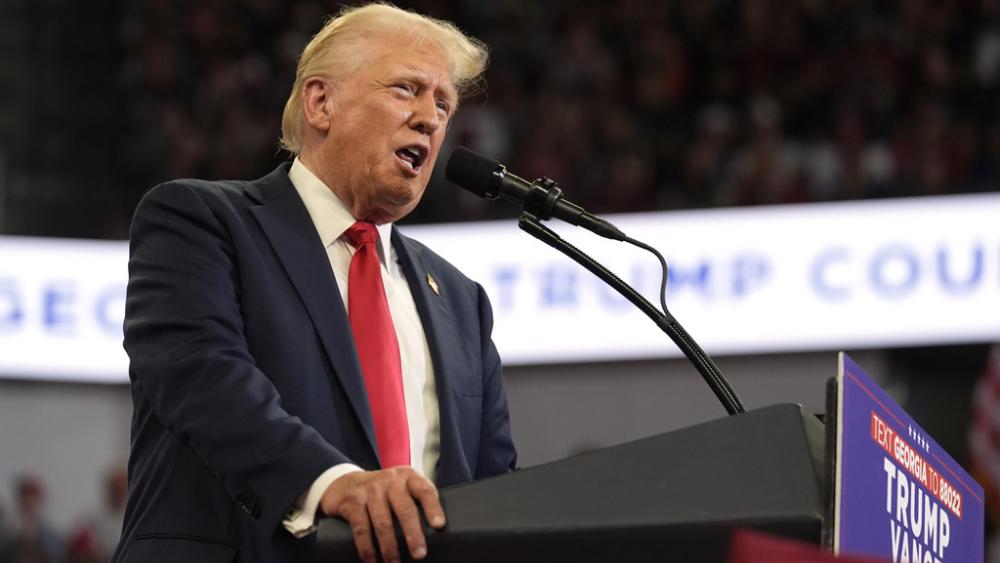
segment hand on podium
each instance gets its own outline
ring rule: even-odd
[[[338,517],[347,521],[350,525],[358,555],[367,563],[375,563],[377,559],[372,537],[373,529],[381,550],[382,559],[388,563],[400,562],[400,558],[393,521],[393,515],[399,521],[410,555],[415,559],[423,559],[427,552],[420,516],[415,500],[420,502],[429,523],[434,528],[441,529],[445,524],[445,515],[439,500],[437,489],[432,482],[410,467],[401,466],[388,469],[350,473],[335,480],[326,490],[320,502],[320,508],[325,516]]]

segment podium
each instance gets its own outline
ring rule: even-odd
[[[426,527],[429,562],[532,562],[651,561],[714,562],[725,561],[730,530],[741,526],[820,543],[827,506],[824,424],[797,404],[772,406],[471,483],[445,488],[439,492],[449,522],[442,532]],[[324,520],[319,531],[320,561],[358,561],[349,527],[341,521]]]

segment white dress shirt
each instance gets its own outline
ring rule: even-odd
[[[439,455],[440,441],[439,412],[432,363],[426,337],[411,293],[390,240],[392,224],[377,226],[380,238],[378,247],[383,283],[399,346],[405,403],[409,433],[411,466],[433,482]],[[348,283],[350,262],[355,250],[342,235],[356,220],[338,196],[296,158],[291,167],[288,176],[305,205],[325,248],[346,309],[348,302]],[[286,529],[297,537],[303,537],[315,531],[315,518],[320,499],[328,486],[339,477],[362,469],[354,464],[345,463],[333,466],[319,476],[307,492],[288,513],[283,523]]]

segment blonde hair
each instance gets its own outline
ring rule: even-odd
[[[401,9],[386,3],[373,3],[358,7],[345,7],[337,16],[330,19],[305,47],[299,60],[294,84],[282,114],[282,128],[281,147],[294,154],[301,152],[305,125],[301,97],[302,86],[309,77],[321,76],[334,80],[343,79],[365,62],[361,54],[363,47],[360,43],[374,36],[409,35],[415,42],[432,41],[443,49],[448,60],[450,77],[461,98],[482,87],[481,76],[488,63],[488,52],[484,42],[466,35],[452,23]]]

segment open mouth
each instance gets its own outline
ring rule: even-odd
[[[426,160],[427,156],[427,149],[418,145],[410,145],[397,150],[395,153],[398,158],[409,165],[410,168],[414,170],[418,170]]]

